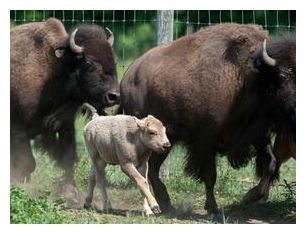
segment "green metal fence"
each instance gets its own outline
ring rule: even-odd
[[[131,10],[43,10],[11,10],[10,15],[11,27],[25,23],[43,21],[51,17],[55,17],[61,20],[64,24],[67,30],[72,26],[80,23],[97,24],[103,27],[108,27],[114,32],[115,38],[115,49],[118,59],[118,72],[120,79],[130,63],[143,53],[157,44],[157,11]],[[272,34],[277,34],[288,31],[295,31],[296,27],[296,12],[293,10],[200,10],[187,10],[183,11],[174,11],[173,38],[175,39],[198,30],[202,27],[225,22],[235,22],[245,24],[249,23],[260,24]]]

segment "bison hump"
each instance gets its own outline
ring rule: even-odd
[[[58,20],[54,18],[49,18],[44,24],[42,28],[42,30],[45,36],[45,38],[53,49],[55,49],[62,46],[66,41],[68,39],[68,35],[65,29],[63,24]]]

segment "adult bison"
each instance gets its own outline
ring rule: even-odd
[[[65,169],[65,177],[69,184],[73,184],[73,167],[77,157],[76,154],[74,120],[78,107],[85,102],[89,102],[101,112],[103,107],[110,106],[118,102],[119,98],[119,87],[116,75],[116,70],[112,48],[114,37],[111,31],[108,39],[105,33],[100,27],[93,25],[79,25],[68,34],[60,21],[53,17],[44,22],[31,23],[18,26],[12,29],[10,35],[10,50],[11,68],[10,72],[11,120],[11,180],[23,181],[29,178],[35,167],[35,161],[31,151],[30,140],[39,135],[41,140],[42,146],[52,154],[60,166]]]
[[[206,187],[206,197],[205,208],[212,213],[219,212],[214,195],[214,187],[216,180],[216,153],[226,153],[232,166],[236,168],[246,165],[254,154],[256,148],[257,166],[259,176],[274,174],[277,163],[270,144],[270,131],[279,131],[283,129],[295,135],[295,38],[283,38],[279,40],[269,40],[266,48],[265,40],[268,36],[266,31],[256,25],[222,24],[205,28],[193,34],[181,38],[171,43],[154,48],[139,58],[130,66],[123,79],[120,88],[122,107],[126,114],[135,115],[141,118],[149,114],[156,116],[166,125],[170,143],[184,142],[188,151],[185,168],[187,173],[204,182]],[[149,163],[149,177],[157,200],[163,212],[168,212],[173,209],[165,186],[158,177],[159,169],[167,154],[151,156]]]

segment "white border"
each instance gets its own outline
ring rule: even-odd
[[[0,220],[2,233],[8,232],[7,227],[11,232],[28,233],[55,232],[57,231],[66,233],[93,232],[91,231],[100,232],[142,232],[153,231],[159,233],[174,232],[178,231],[182,233],[191,232],[223,232],[235,231],[235,233],[246,232],[244,231],[257,233],[260,231],[278,233],[288,233],[298,232],[298,228],[305,226],[305,217],[304,213],[305,201],[305,170],[302,165],[306,166],[305,159],[306,159],[305,150],[303,147],[304,139],[302,134],[305,132],[305,99],[305,74],[303,74],[303,67],[302,62],[305,63],[305,22],[306,10],[301,1],[265,0],[249,1],[241,0],[185,1],[180,2],[172,0],[154,0],[150,1],[142,0],[130,0],[122,1],[112,0],[108,1],[78,0],[51,0],[47,1],[39,0],[10,0],[8,1],[1,1],[0,17],[1,43],[1,58],[0,99],[2,131],[1,149],[0,192]],[[297,225],[257,225],[253,226],[245,225],[156,225],[145,226],[141,225],[104,225],[50,225],[47,227],[39,225],[9,225],[9,113],[9,59],[10,55],[9,48],[9,28],[10,22],[9,9],[39,10],[48,9],[57,10],[72,9],[93,10],[91,9],[111,10],[132,10],[136,9],[143,10],[170,9],[183,10],[192,10],[215,9],[226,10],[230,9],[235,10],[280,10],[284,9],[297,10],[297,41],[298,45],[297,56],[297,133],[297,153],[298,157],[297,172]]]

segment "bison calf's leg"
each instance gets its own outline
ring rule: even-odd
[[[154,214],[158,214],[161,212],[158,204],[155,199],[152,195],[149,189],[148,182],[144,177],[140,174],[132,163],[126,163],[122,165],[121,166],[122,170],[137,184],[137,186],[142,194],[147,200],[149,204],[150,208],[153,212]]]
[[[88,209],[91,208],[92,198],[93,200],[93,194],[96,183],[96,174],[94,166],[92,166],[89,174],[88,185],[87,195],[85,200],[84,207],[84,208]]]
[[[138,169],[139,173],[146,179],[147,182],[148,180],[148,162],[144,162]],[[154,213],[151,209],[145,196],[144,198],[143,209],[147,216],[153,215]],[[148,185],[147,188],[149,191],[149,185],[147,184]]]
[[[166,154],[158,154],[153,152],[149,159],[149,167],[148,176],[152,186],[155,198],[156,198],[158,203],[160,206],[162,212],[165,213],[174,213],[175,209],[174,208],[171,204],[169,195],[167,191],[166,187],[160,179],[159,176],[159,172],[161,165],[167,156],[167,152]]]
[[[29,140],[24,132],[16,130],[12,129],[14,130],[11,130],[11,138],[10,149],[11,155],[10,159],[11,169],[11,179],[16,181],[21,182],[29,181],[31,173],[34,171],[36,164],[35,160],[32,153],[30,144]]]
[[[107,212],[111,210],[112,210],[112,206],[107,194],[106,189],[106,181],[105,172],[105,168],[107,164],[102,160],[101,159],[97,159],[98,157],[99,156],[93,158],[95,158],[94,164],[95,176],[96,182],[98,185],[100,189],[102,198],[102,210]]]

